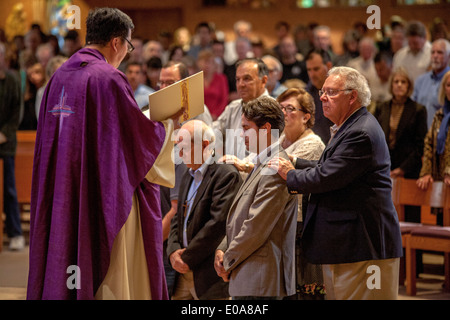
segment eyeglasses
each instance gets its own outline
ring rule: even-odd
[[[165,81],[160,81],[156,84],[160,87],[164,87],[162,86],[166,87],[175,83],[177,81],[173,80],[169,80]]]
[[[355,89],[347,88],[349,89],[335,89],[319,90],[318,92],[320,97],[324,94],[325,94],[329,97],[335,96],[341,91],[351,91]]]
[[[127,41],[128,45],[128,47],[127,52],[129,53],[133,52],[135,48],[132,44],[127,38],[123,37],[123,39]]]
[[[287,114],[289,114],[297,110],[300,111],[304,111],[302,112],[308,113],[302,109],[299,109],[294,107],[290,105],[287,106],[285,107],[286,106],[281,106],[281,110],[284,111],[286,111]]]

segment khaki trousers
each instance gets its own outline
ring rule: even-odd
[[[189,271],[184,274],[179,274],[179,275],[175,284],[174,293],[171,299],[174,300],[199,300],[196,294],[195,289],[193,275],[193,271]]]
[[[394,259],[372,260],[351,263],[322,265],[325,287],[328,300],[396,300],[398,296],[399,274],[399,264],[400,258],[392,258]]]

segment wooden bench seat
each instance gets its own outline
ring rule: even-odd
[[[400,178],[393,180],[392,198],[398,214],[402,236],[402,245],[405,249],[405,258],[401,259],[400,274],[400,284],[403,284],[406,278],[406,291],[408,295],[416,295],[416,250],[423,250],[440,252],[444,252],[444,258],[445,280],[444,286],[445,290],[450,290],[450,227],[436,226],[436,217],[431,214],[431,208],[439,208],[443,209],[444,215],[443,220],[445,226],[450,225],[450,188],[440,181],[435,182],[426,190],[422,190],[416,186],[416,180]],[[404,210],[406,205],[421,206],[421,223],[417,223],[405,222]]]
[[[445,278],[444,283],[444,291],[450,292],[450,227],[430,226],[423,226],[419,228],[413,228],[410,233],[406,243],[406,291],[408,295],[416,295],[416,250],[423,250],[440,252],[444,252],[444,274]]]
[[[448,214],[450,207],[450,199],[449,188],[441,181],[434,182],[427,190],[422,190],[418,188],[414,179],[410,179],[398,178],[393,180],[392,198],[398,214],[402,239],[402,245],[405,250],[405,257],[401,259],[399,279],[400,285],[404,284],[406,279],[406,284],[407,294],[412,295],[416,294],[415,280],[416,272],[416,264],[415,249],[411,248],[407,248],[411,235],[422,230],[438,230],[442,227],[436,226],[436,217],[431,214],[431,208],[442,208],[444,211],[444,224],[449,223]],[[416,206],[421,207],[421,223],[405,222],[405,205]],[[428,229],[433,224],[435,229]],[[415,257],[410,257],[412,253]],[[414,281],[410,280],[414,277]],[[414,248],[414,241],[412,245]]]

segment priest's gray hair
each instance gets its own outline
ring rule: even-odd
[[[344,89],[351,89],[357,91],[357,98],[361,105],[366,107],[370,105],[371,99],[371,94],[369,86],[366,78],[359,72],[355,69],[348,67],[334,67],[328,72],[328,76],[339,76],[344,79],[345,87]]]

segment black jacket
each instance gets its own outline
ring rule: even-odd
[[[208,165],[193,202],[187,225],[187,235],[188,245],[186,250],[181,257],[193,272],[196,293],[199,299],[218,299],[228,297],[228,285],[217,274],[214,268],[215,251],[218,246],[225,236],[227,215],[233,200],[242,182],[241,176],[233,165],[212,163]],[[184,247],[183,242],[184,206],[193,177],[187,171],[182,178],[179,192],[177,213],[172,220],[170,233],[167,246],[167,256],[175,251]]]
[[[397,128],[395,145],[394,149],[389,149],[391,160],[391,170],[401,168],[405,173],[405,178],[413,179],[417,179],[421,170],[424,145],[424,139],[427,132],[427,112],[425,107],[414,102],[409,97],[406,102]],[[377,119],[381,126],[388,142],[390,131],[390,121],[392,101],[388,101],[377,105],[374,115]]]
[[[21,101],[20,83],[16,77],[11,73],[7,71],[5,79],[0,79],[0,131],[5,135],[8,140],[6,143],[0,144],[0,157],[13,156],[15,155],[17,143],[16,134],[19,124],[20,105]]]

